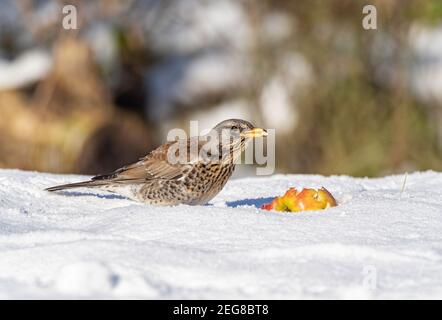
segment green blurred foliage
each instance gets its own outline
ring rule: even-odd
[[[317,1],[299,2],[271,1],[267,5],[292,13],[297,30],[291,42],[292,50],[298,50],[307,57],[313,65],[315,76],[313,88],[297,103],[298,125],[293,134],[285,137],[278,143],[288,147],[278,148],[279,169],[283,171],[330,174],[348,174],[358,176],[376,176],[394,172],[429,169],[442,170],[442,155],[437,137],[436,124],[429,107],[421,104],[407,90],[404,79],[408,52],[406,37],[413,22],[433,23],[442,18],[442,2],[433,0],[423,1],[373,1],[369,3],[376,5],[378,14],[378,30],[364,30],[361,25],[364,1]],[[375,66],[371,55],[379,32],[394,40],[392,67],[393,71],[392,80],[383,85],[376,81]]]

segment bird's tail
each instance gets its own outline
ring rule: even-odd
[[[52,187],[45,189],[46,191],[53,192],[68,189],[84,187],[98,187],[103,185],[104,184],[103,181],[96,181],[90,180],[92,181],[86,181],[75,183],[60,185]]]

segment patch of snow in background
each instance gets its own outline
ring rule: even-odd
[[[13,170],[0,170],[0,298],[220,298],[442,298],[442,174],[433,172],[414,173],[408,176],[405,192],[401,193],[404,177],[399,175],[375,179],[359,179],[342,176],[287,175],[231,180],[220,194],[208,206],[157,207],[134,202],[103,191],[80,189],[57,194],[47,193],[42,189],[55,184],[82,180],[88,177],[36,173]],[[323,211],[293,214],[262,211],[258,206],[293,186],[298,188],[324,186],[336,196],[340,206]]]
[[[147,111],[150,118],[158,121],[162,121],[172,116],[176,110],[177,105],[185,106],[190,109],[209,96],[219,96],[238,89],[245,86],[248,72],[248,67],[241,58],[224,53],[209,52],[205,53],[186,57],[177,56],[169,59],[162,64],[153,67],[146,77],[146,84],[149,98]]]
[[[33,49],[24,53],[14,60],[12,61],[7,61],[0,59],[0,90],[14,89],[34,83],[44,78],[49,72],[52,66],[52,58],[47,52],[37,49]]]
[[[279,60],[279,64],[275,76],[271,77],[264,86],[261,94],[259,104],[265,123],[265,128],[278,128],[278,133],[285,134],[290,133],[296,127],[298,119],[298,115],[294,97],[299,97],[304,89],[312,83],[313,79],[313,71],[311,65],[301,54],[295,53],[290,53],[282,56]]]
[[[410,69],[411,69],[410,83],[413,91],[417,97],[425,102],[442,103],[442,25],[435,27],[427,27],[415,24],[411,29],[409,37],[409,41],[411,46],[414,59]]]
[[[177,54],[188,54],[208,47],[219,46],[226,46],[237,49],[251,46],[253,37],[251,27],[244,7],[240,2],[232,0],[211,1],[191,0],[189,1],[172,1],[172,5],[157,8],[158,12],[152,12],[151,15],[158,14],[160,18],[155,19],[150,18],[155,21],[154,26],[147,22],[146,35],[154,50],[160,53],[167,53],[174,52]]]
[[[94,23],[91,28],[87,30],[86,37],[89,44],[94,55],[96,61],[106,72],[110,72],[114,69],[118,69],[120,60],[118,48],[113,31],[112,27],[104,23]]]

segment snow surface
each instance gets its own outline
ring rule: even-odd
[[[220,194],[207,206],[156,207],[137,203],[103,191],[80,189],[58,194],[46,193],[43,188],[57,184],[81,180],[86,177],[35,173],[12,170],[0,170],[0,298],[148,298],[152,299],[175,298],[279,298],[283,299],[308,298],[442,298],[442,173],[429,172],[415,173],[408,176],[405,190],[401,193],[404,175],[373,179],[359,179],[342,176],[277,175],[271,177],[231,180]],[[282,194],[291,185],[299,188],[324,186],[336,196],[340,206],[323,211],[293,214],[262,211],[258,208],[267,198]]]

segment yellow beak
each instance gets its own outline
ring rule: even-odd
[[[266,130],[261,128],[253,128],[253,129],[245,131],[241,133],[241,136],[245,138],[253,138],[266,136],[268,135]]]

